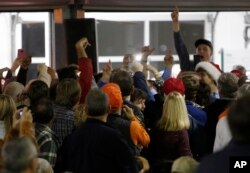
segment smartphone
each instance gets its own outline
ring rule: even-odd
[[[194,65],[194,67],[200,62],[203,57],[200,55],[194,55],[194,61],[193,59]]]
[[[22,58],[26,58],[27,57],[25,51],[22,49],[18,49],[17,57]]]
[[[23,108],[21,108],[17,110],[16,113],[16,119],[20,119],[23,113]]]

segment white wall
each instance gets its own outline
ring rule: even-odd
[[[233,65],[240,64],[244,66],[249,70],[250,70],[250,62],[248,59],[250,59],[250,53],[249,55],[250,50],[249,48],[245,48],[244,35],[244,29],[246,25],[244,21],[244,15],[247,13],[243,12],[221,12],[218,16],[216,23],[215,29],[214,52],[214,58],[215,62],[220,64],[221,62],[221,57],[220,50],[224,48],[224,71],[231,71],[233,66]],[[245,63],[248,62],[249,61],[249,63]]]
[[[1,37],[0,38],[0,68],[7,67],[9,67],[12,61],[11,52],[11,17],[10,13],[0,13],[0,24],[1,22],[0,33]]]
[[[11,15],[13,14],[14,15],[18,13],[0,13],[0,21],[1,25],[0,30],[0,68],[7,67],[11,67],[11,65],[17,54],[17,49],[22,48],[21,41],[21,23],[24,22],[44,22],[45,24],[45,57],[37,57],[32,59],[32,63],[45,63],[46,65],[50,65],[51,63],[50,58],[51,60],[51,41],[50,20],[49,16],[50,17],[48,12],[35,12],[31,13],[19,13],[19,17],[17,21],[16,25],[11,23]],[[11,31],[12,26],[13,30]],[[13,40],[13,45],[12,43]]]

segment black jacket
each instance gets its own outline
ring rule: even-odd
[[[98,173],[102,172],[117,173],[133,173],[138,172],[136,162],[130,151],[127,143],[122,134],[105,123],[101,121],[94,119],[87,119],[86,123],[81,126],[73,132],[73,134],[69,136],[63,144],[61,149],[62,153],[61,158],[61,172],[66,171],[70,171],[76,173]]]

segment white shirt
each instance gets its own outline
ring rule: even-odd
[[[216,128],[216,133],[214,145],[213,152],[219,151],[220,150],[224,148],[229,142],[232,138],[231,132],[229,128],[227,117],[227,116],[223,117],[218,121]]]

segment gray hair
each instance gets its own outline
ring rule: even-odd
[[[86,105],[85,110],[88,116],[92,116],[94,117],[101,116],[108,112],[109,110],[109,100],[106,94],[101,90],[97,88],[93,89],[91,89],[88,93],[86,97]]]
[[[2,157],[5,169],[10,172],[21,172],[26,169],[29,165],[31,160],[32,160],[37,157],[37,150],[35,146],[29,137],[22,137],[18,138],[15,138],[5,143],[2,150]]]
[[[230,73],[222,73],[218,80],[218,86],[220,94],[222,97],[233,98],[235,98],[237,93],[238,87],[238,76],[237,78],[234,74]]]
[[[238,90],[237,95],[238,99],[239,98],[245,95],[249,95],[250,93],[250,84],[248,83],[243,84]]]

